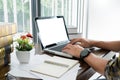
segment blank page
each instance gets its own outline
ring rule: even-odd
[[[44,61],[44,63],[43,63],[37,67],[31,70],[31,71],[39,73],[50,76],[58,78],[60,77],[66,72],[78,63],[78,61],[76,60],[68,59],[55,56],[53,57],[51,57],[51,58]]]

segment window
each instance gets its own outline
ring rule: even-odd
[[[66,23],[68,28],[77,29],[76,32],[79,32],[81,28],[81,9],[82,11],[81,6],[82,2],[81,1],[83,0],[0,0],[0,22],[15,22],[17,24],[18,28],[18,32],[21,32],[32,31],[31,28],[32,28],[32,24],[34,24],[32,20],[32,18],[36,17],[37,15],[35,16],[33,16],[31,15],[38,14],[36,10],[36,12],[32,11],[31,12],[31,7],[36,9],[36,5],[37,5],[40,15],[39,14],[38,16],[42,16],[42,17],[63,15],[65,18]],[[36,2],[35,4],[31,2]],[[37,3],[38,2],[40,3]],[[32,12],[34,13],[31,13]]]
[[[54,16],[63,15],[65,18],[66,24],[68,28],[73,28],[76,29],[74,28],[78,29],[75,31],[78,32],[80,28],[80,24],[81,20],[80,22],[81,16],[81,0],[41,0],[41,6],[40,11],[41,9],[41,16],[40,14],[41,17]]]
[[[24,32],[29,31],[30,31],[31,24],[29,23],[31,23],[30,20],[31,22],[30,17],[31,17],[30,14],[31,14],[30,9],[30,3],[31,5],[30,1],[32,0],[0,0],[0,22],[12,22],[10,23],[15,22],[17,24],[18,28],[18,32],[21,32],[26,31]]]
[[[84,7],[84,0],[31,0],[32,14],[32,28],[33,26],[32,30],[34,38],[35,39],[33,39],[35,43],[39,42],[37,40],[37,30],[38,32],[36,25],[34,21],[34,18],[38,16],[44,17],[53,16],[64,16],[66,24],[68,29],[69,35],[81,35],[77,33],[83,33],[83,24],[84,18],[83,20],[84,9],[83,11]]]
[[[4,13],[3,4],[2,0],[0,0],[0,22],[3,22],[4,20]]]

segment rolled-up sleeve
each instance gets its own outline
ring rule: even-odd
[[[107,80],[120,80],[120,55],[119,57],[115,57],[115,58],[110,60],[107,64],[105,71],[105,76]]]

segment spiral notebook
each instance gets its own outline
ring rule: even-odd
[[[78,60],[74,60],[61,57],[55,56],[53,57],[52,57],[46,60],[40,65],[35,68],[31,69],[31,71],[45,75],[48,75],[49,76],[58,78],[65,74],[65,73],[77,64],[78,64]]]

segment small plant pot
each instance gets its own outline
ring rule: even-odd
[[[20,64],[28,64],[30,59],[30,51],[16,51],[16,55],[18,60]]]

